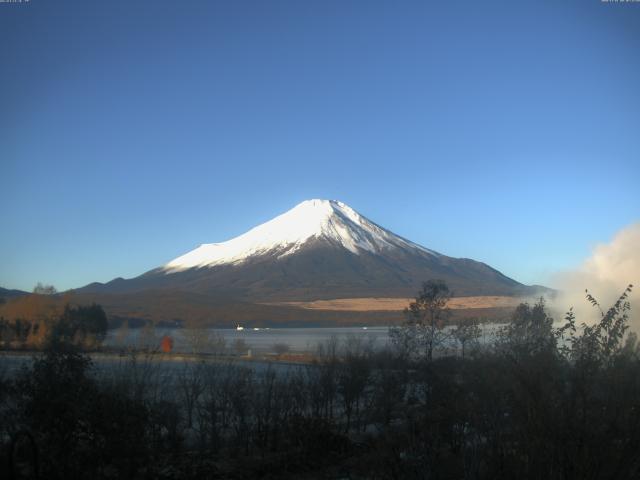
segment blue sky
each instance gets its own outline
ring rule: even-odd
[[[26,3],[0,5],[0,286],[29,289],[40,280],[63,289],[140,274],[204,243],[227,240],[309,198],[337,198],[394,232],[443,253],[483,261],[525,283],[544,283],[552,273],[577,265],[597,243],[609,240],[618,230],[640,218],[640,4],[603,3],[598,0],[505,2],[239,1],[108,1],[104,2],[32,0]]]

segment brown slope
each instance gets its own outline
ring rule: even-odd
[[[402,302],[397,302],[397,309],[375,310],[317,310],[284,305],[265,305],[231,301],[222,301],[203,295],[184,292],[148,291],[142,294],[70,294],[47,296],[32,294],[10,299],[0,307],[0,317],[12,321],[18,318],[29,320],[42,320],[55,317],[61,313],[66,303],[77,304],[97,303],[103,306],[112,325],[118,325],[123,320],[130,320],[137,324],[148,321],[158,324],[203,327],[234,328],[238,322],[247,327],[281,327],[395,325],[403,320],[402,310],[406,305]],[[453,319],[468,317],[479,317],[498,321],[506,319],[513,309],[505,307],[490,307],[486,308],[466,308],[453,310]]]
[[[418,250],[403,250],[385,251],[375,254],[364,252],[358,255],[323,240],[309,242],[297,253],[280,258],[274,255],[265,255],[253,258],[239,265],[222,265],[214,267],[196,268],[168,274],[158,268],[131,280],[117,279],[104,285],[93,284],[77,291],[83,293],[119,294],[141,292],[149,289],[198,293],[222,300],[232,299],[250,302],[299,301],[360,297],[409,297],[414,295],[424,280],[439,278],[446,281],[456,296],[480,295],[527,295],[530,289],[482,263],[467,259],[458,259],[441,255],[434,255]]]
[[[81,303],[95,302],[101,304],[112,319],[127,319],[150,320],[154,322],[177,323],[186,326],[232,328],[239,323],[247,327],[285,327],[387,325],[397,324],[403,320],[403,309],[405,305],[398,305],[398,310],[332,310],[310,309],[285,305],[268,305],[235,301],[223,301],[203,295],[185,292],[149,291],[143,293],[106,295],[76,295],[74,301]],[[452,311],[454,320],[467,317],[479,317],[499,321],[506,319],[514,308],[501,306],[497,307],[456,309]]]

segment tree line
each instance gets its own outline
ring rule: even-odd
[[[0,349],[42,349],[55,337],[66,342],[79,346],[85,349],[94,349],[101,345],[106,335],[108,327],[107,317],[101,306],[94,304],[86,306],[74,306],[66,304],[61,314],[52,316],[45,316],[27,319],[19,317],[13,320],[6,319],[0,315]]]

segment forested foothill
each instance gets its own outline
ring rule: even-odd
[[[446,330],[448,289],[442,282],[428,282],[406,312],[405,322],[392,331],[393,343],[385,350],[377,350],[359,337],[330,341],[318,346],[312,364],[289,366],[197,359],[169,367],[159,354],[133,352],[111,368],[99,368],[81,348],[83,334],[73,326],[79,311],[70,308],[59,328],[51,328],[42,353],[16,372],[0,374],[1,478],[128,478],[247,479],[258,478],[447,479],[632,479],[640,475],[640,350],[635,333],[629,332],[630,285],[610,308],[602,308],[593,296],[586,294],[599,318],[596,323],[582,324],[570,310],[562,322],[553,322],[542,300],[533,305],[521,304],[489,343],[479,344],[477,324],[469,323]],[[451,341],[459,342],[456,354],[451,354]]]
[[[106,335],[108,327],[107,317],[101,306],[95,304],[89,305],[75,305],[65,304],[60,312],[57,304],[48,304],[34,296],[33,312],[26,312],[22,315],[12,319],[5,318],[0,315],[0,349],[9,350],[39,350],[46,347],[48,342],[54,337],[67,343],[75,345],[85,350],[94,350],[101,345]]]

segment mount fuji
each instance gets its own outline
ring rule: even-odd
[[[138,277],[126,280],[119,278],[105,284],[95,283],[79,289],[76,293],[95,294],[130,294],[150,291],[170,293],[182,292],[214,299],[255,303],[372,297],[412,297],[425,280],[436,278],[445,280],[456,296],[483,295],[525,295],[533,293],[536,287],[525,286],[483,263],[469,259],[448,257],[403,238],[376,224],[342,202],[316,199],[305,201],[275,218],[225,242],[204,244]]]
[[[393,234],[362,216],[346,204],[333,200],[308,200],[299,204],[287,212],[257,227],[238,237],[223,243],[204,244],[188,253],[171,261],[162,268],[167,272],[181,271],[192,268],[213,267],[218,265],[231,264],[237,265],[260,256],[268,256],[278,259],[293,255],[302,250],[311,242],[322,242],[337,248],[342,248],[356,255],[366,252],[381,255],[393,250],[405,249],[416,250],[433,255],[438,254]]]

